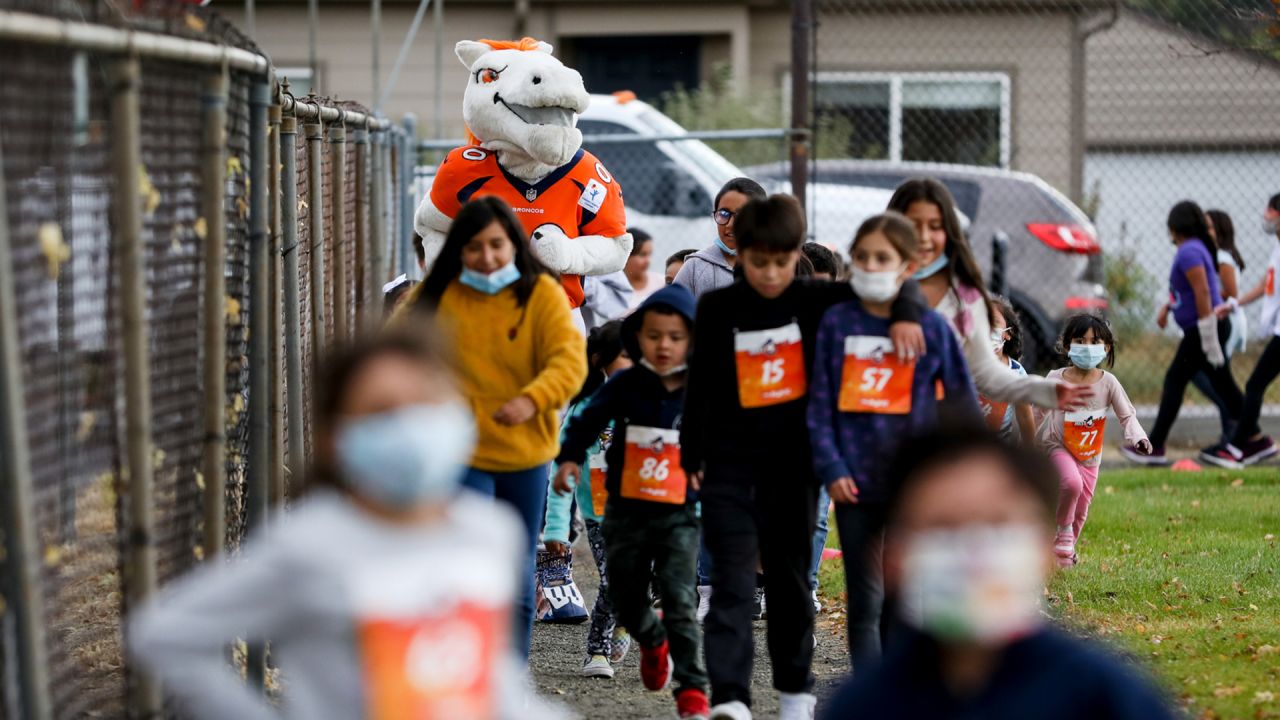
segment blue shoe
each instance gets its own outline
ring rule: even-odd
[[[535,576],[536,619],[541,622],[564,624],[578,624],[586,621],[589,617],[583,597],[573,580],[571,570],[572,552],[565,556],[553,555],[543,550],[538,552]]]

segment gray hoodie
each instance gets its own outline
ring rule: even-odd
[[[690,255],[674,279],[674,283],[681,285],[690,290],[696,299],[708,292],[732,285],[734,278],[734,272],[717,245],[713,245]]]

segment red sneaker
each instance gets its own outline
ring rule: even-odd
[[[708,699],[702,690],[695,688],[688,688],[680,692],[676,697],[676,701],[678,717],[682,720],[707,720],[710,710]]]
[[[668,642],[664,640],[662,644],[654,648],[641,647],[641,655],[640,670],[643,683],[647,689],[655,691],[665,689],[669,685],[674,669],[670,659]]]

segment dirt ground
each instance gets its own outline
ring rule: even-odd
[[[582,678],[578,675],[585,656],[585,642],[590,623],[566,625],[535,623],[530,666],[540,694],[565,705],[587,719],[625,720],[675,717],[674,701],[668,691],[652,692],[645,690],[640,680],[638,666],[639,654],[634,648],[618,667],[612,680]],[[823,699],[831,695],[848,671],[847,651],[839,611],[827,606],[819,615],[815,634],[817,641],[813,665],[820,713]],[[753,714],[758,718],[777,717],[777,692],[773,690],[765,634],[764,621],[755,623],[756,657],[753,675]],[[575,547],[574,576],[590,609],[597,593],[598,578],[588,550]]]

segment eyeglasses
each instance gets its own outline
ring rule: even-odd
[[[713,214],[713,218],[718,225],[727,226],[733,219],[736,215],[736,213],[727,209],[718,209]]]

